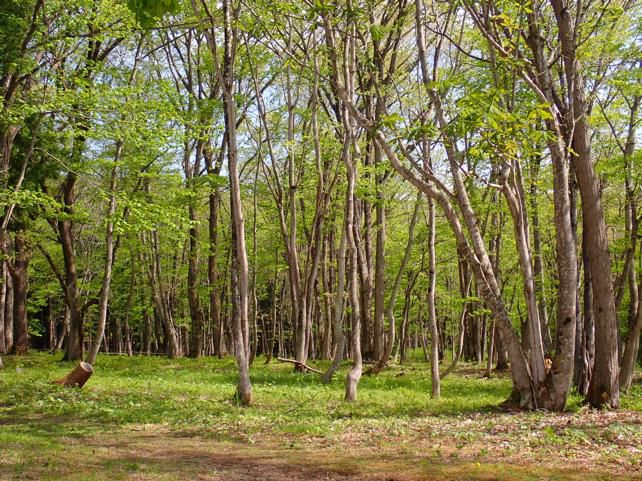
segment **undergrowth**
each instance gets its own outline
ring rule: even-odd
[[[416,362],[391,368],[376,376],[364,376],[359,384],[358,401],[349,404],[343,401],[345,366],[330,384],[323,385],[316,374],[294,373],[291,365],[275,362],[265,365],[262,358],[256,359],[251,372],[255,402],[249,407],[239,407],[233,400],[236,382],[234,358],[169,359],[154,357],[99,356],[93,376],[83,389],[65,388],[52,382],[71,370],[76,363],[61,362],[56,354],[34,353],[26,357],[5,356],[5,369],[0,372],[0,445],[17,442],[23,446],[50,447],[62,436],[80,436],[130,425],[161,424],[222,439],[251,440],[253,433],[296,434],[302,433],[321,437],[341,434],[345,429],[371,427],[402,434],[413,419],[427,417],[453,417],[492,412],[510,393],[511,384],[507,377],[482,378],[479,370],[463,364],[462,374],[451,375],[443,381],[441,400],[430,399],[430,372],[426,363]],[[638,381],[631,394],[622,397],[622,408],[642,412],[642,387]],[[572,395],[567,406],[570,411],[582,410],[580,397]],[[316,366],[323,370],[326,364],[319,362]]]

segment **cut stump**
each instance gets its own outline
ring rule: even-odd
[[[80,364],[72,371],[60,380],[54,381],[56,383],[68,387],[77,387],[82,388],[90,378],[94,371],[92,365],[86,362],[80,362]]]

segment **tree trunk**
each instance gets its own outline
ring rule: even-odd
[[[435,249],[436,221],[434,207],[434,201],[429,198],[428,205],[428,219],[429,223],[428,228],[429,272],[427,300],[428,306],[428,316],[430,325],[431,339],[431,390],[432,398],[436,399],[440,397],[439,353],[439,338],[437,314],[435,305],[436,287],[436,253]]]
[[[13,306],[14,302],[13,287],[13,281],[8,267],[5,271],[4,282],[5,286],[4,321],[5,349],[6,352],[12,352],[14,343],[14,310]]]
[[[236,128],[236,105],[234,95],[234,68],[236,48],[236,16],[238,12],[234,11],[230,0],[223,0],[224,30],[224,61],[221,79],[223,83],[223,103],[225,115],[225,134],[227,138],[227,146],[228,172],[230,184],[230,206],[232,230],[232,244],[233,250],[231,276],[232,304],[232,325],[235,355],[239,372],[237,394],[239,402],[245,406],[252,402],[252,388],[249,375],[249,321],[248,316],[249,274],[239,176]],[[212,50],[213,55],[217,56],[216,48]],[[210,37],[212,44],[214,39]]]
[[[640,343],[640,337],[642,330],[642,302],[638,302],[636,315],[629,327],[629,331],[627,340],[625,344],[624,351],[619,376],[620,389],[625,393],[629,391],[632,384],[636,361],[638,356]],[[642,291],[642,282],[638,287],[638,291]]]
[[[530,194],[531,220],[533,235],[533,255],[534,261],[533,270],[539,315],[542,332],[542,337],[545,351],[549,352],[552,346],[552,341],[550,329],[548,322],[547,303],[545,287],[545,275],[542,257],[541,237],[539,216],[538,189],[538,185],[540,165],[541,160],[538,158],[530,160],[532,165],[530,184]]]
[[[198,231],[196,219],[196,212],[194,206],[190,205],[188,209],[190,221],[189,235],[188,274],[188,284],[187,288],[190,313],[192,324],[188,357],[196,358],[200,357],[203,353],[204,319],[198,292],[198,265],[199,261],[198,244]]]
[[[351,308],[351,312],[352,330],[351,335],[352,365],[346,376],[346,380],[345,401],[355,401],[357,396],[357,386],[362,374],[361,339],[361,309],[359,291],[358,262],[357,243],[355,237],[355,230],[357,227],[353,224],[354,216],[354,191],[356,179],[356,169],[352,160],[347,163],[348,179],[346,213],[346,239],[349,249],[348,251],[351,259],[349,277],[349,293]]]
[[[581,195],[583,218],[591,220],[585,223],[588,252],[591,260],[593,299],[593,308],[595,316],[595,335],[600,342],[596,343],[594,368],[587,396],[588,402],[595,407],[607,406],[613,408],[619,407],[618,356],[618,325],[607,234],[604,213],[601,203],[599,180],[595,172],[591,156],[591,147],[588,120],[588,105],[586,101],[584,80],[579,71],[580,66],[576,54],[577,35],[575,21],[569,8],[560,0],[550,0],[555,15],[565,75],[569,82],[568,102],[571,113],[566,116],[568,120],[567,131],[572,133],[573,166]]]
[[[75,387],[82,388],[90,378],[94,371],[92,365],[86,362],[80,362],[78,366],[72,371],[60,380],[55,381],[56,384],[60,384],[67,387]]]
[[[337,254],[337,286],[335,292],[332,336],[334,343],[333,356],[331,365],[322,376],[322,382],[326,384],[330,382],[334,374],[339,368],[340,364],[343,360],[345,351],[345,336],[343,332],[344,301],[345,289],[346,254],[347,232],[347,217],[345,217],[342,228],[342,233]],[[349,143],[349,139],[347,135],[344,144],[343,156],[348,155]],[[332,244],[329,249],[335,249]],[[346,203],[348,195],[346,192]]]
[[[375,179],[377,190],[377,202],[375,207],[376,217],[376,235],[375,258],[374,301],[373,344],[373,351],[374,359],[378,360],[380,365],[382,360],[387,361],[391,353],[392,349],[388,350],[389,340],[384,345],[384,325],[385,281],[385,257],[386,225],[383,189],[383,176],[377,172]],[[381,147],[374,141],[374,148],[375,166],[380,165],[381,161]],[[388,332],[394,333],[394,325]],[[390,337],[394,338],[394,334]]]
[[[16,325],[16,337],[13,352],[18,355],[26,355],[29,349],[28,326],[27,311],[26,304],[28,284],[28,275],[27,270],[31,255],[31,251],[28,245],[25,232],[20,231],[16,233],[14,242],[15,250],[15,259],[12,264],[11,268],[11,272],[13,283],[13,315]]]
[[[7,351],[6,347],[5,324],[5,314],[6,292],[6,284],[7,270],[5,261],[0,261],[0,278],[1,282],[0,287],[0,353],[6,353]]]
[[[414,233],[421,208],[422,193],[418,193],[409,227],[408,238],[401,264],[396,276],[395,280],[385,312],[389,325],[388,337],[381,357],[378,361],[368,372],[368,374],[377,374],[387,366],[395,343],[395,321],[394,312],[396,305],[396,300],[403,276],[412,253],[412,249],[414,241]]]
[[[119,169],[118,164],[120,161],[123,145],[122,141],[116,142],[116,152],[114,158],[114,165],[111,171],[110,192],[105,239],[106,251],[102,285],[100,293],[98,320],[95,337],[86,361],[92,365],[94,364],[104,337],[106,322],[107,324],[108,305],[110,294],[111,281],[115,250],[114,241],[114,225],[113,218],[116,212],[117,203],[116,198],[116,186]]]

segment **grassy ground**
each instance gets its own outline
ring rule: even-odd
[[[376,377],[363,377],[359,387],[359,401],[343,403],[343,372],[330,386],[321,385],[316,375],[293,373],[289,364],[274,363],[265,366],[259,358],[252,369],[255,403],[249,408],[238,407],[233,400],[235,377],[233,360],[99,357],[94,375],[82,390],[64,388],[50,382],[69,372],[74,364],[58,362],[59,355],[33,354],[25,358],[4,357],[6,369],[0,372],[0,481],[8,480],[238,480],[445,480],[620,480],[642,479],[642,385],[638,380],[632,393],[623,398],[621,412],[596,412],[581,406],[576,396],[570,400],[568,412],[559,414],[502,412],[496,407],[510,393],[509,379],[483,379],[473,366],[466,366],[443,382],[441,400],[430,400],[430,374],[425,364],[417,363],[393,368]]]

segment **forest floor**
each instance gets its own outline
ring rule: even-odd
[[[363,377],[357,403],[343,403],[343,372],[328,386],[321,385],[316,375],[293,373],[290,365],[275,363],[265,366],[259,358],[252,369],[254,404],[244,409],[233,402],[235,379],[233,359],[170,359],[100,355],[94,375],[83,389],[67,389],[50,382],[65,375],[74,365],[58,361],[59,355],[33,354],[25,358],[3,357],[6,368],[0,372],[0,480],[59,480],[82,481],[115,480],[192,480],[241,481],[252,480],[411,481],[642,480],[642,380],[639,375],[632,393],[622,398],[622,410],[598,412],[584,407],[576,396],[572,396],[566,413],[505,412],[497,407],[510,391],[510,381],[504,376],[485,379],[474,365],[463,365],[459,372],[443,380],[441,400],[430,400],[430,372],[425,364],[415,361],[401,367],[395,366],[376,377]]]

